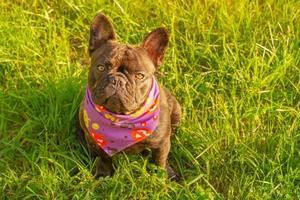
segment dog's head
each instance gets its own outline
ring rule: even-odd
[[[92,98],[95,103],[103,106],[114,113],[121,114],[129,114],[139,109],[140,106],[144,103],[151,88],[152,80],[155,70],[162,64],[162,60],[168,43],[168,31],[164,28],[159,28],[149,33],[141,44],[137,46],[133,46],[124,44],[118,42],[112,25],[106,16],[99,14],[93,19],[90,30],[89,52],[91,56],[91,63],[88,82]]]

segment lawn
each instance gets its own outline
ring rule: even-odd
[[[26,0],[0,1],[0,199],[195,199],[300,199],[300,2],[279,0],[167,0],[145,1],[109,0],[105,1],[63,0],[58,1]],[[75,138],[74,120],[86,86],[89,63],[88,48],[89,25],[94,15],[100,11],[105,13],[113,22],[120,42],[138,44],[148,32],[159,26],[166,26],[170,31],[170,43],[161,71],[165,76],[157,77],[179,100],[183,108],[183,120],[171,145],[170,162],[183,178],[182,183],[170,182],[163,171],[148,163],[148,157],[120,154],[113,159],[117,170],[113,177],[96,180],[90,174],[94,164]]]

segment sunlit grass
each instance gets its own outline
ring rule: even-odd
[[[124,1],[53,1],[49,3],[37,1],[4,1],[0,3],[0,176],[0,199],[55,199],[204,199],[209,198],[232,199],[300,199],[300,32],[300,1],[243,1],[180,1]],[[118,155],[114,160],[117,174],[110,178],[95,180],[91,174],[93,163],[77,142],[74,133],[74,118],[82,97],[86,83],[89,59],[87,49],[90,21],[98,11],[104,12],[113,22],[119,40],[125,43],[138,44],[148,32],[159,26],[167,26],[171,32],[169,48],[161,71],[166,75],[158,79],[177,96],[183,108],[184,118],[174,139],[169,161],[183,177],[182,183],[168,182],[162,170],[148,163],[148,159],[137,155]],[[72,173],[76,167],[80,171],[76,174]]]

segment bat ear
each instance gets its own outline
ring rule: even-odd
[[[98,13],[94,18],[91,24],[90,29],[89,49],[89,52],[90,54],[98,48],[109,40],[116,40],[116,36],[114,30],[114,29],[111,23],[107,17],[101,13]]]
[[[141,47],[145,49],[148,53],[148,54],[157,68],[162,64],[162,61],[168,44],[169,38],[168,30],[165,28],[157,28],[148,34],[141,45]]]

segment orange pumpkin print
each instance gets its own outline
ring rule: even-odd
[[[133,131],[131,135],[133,139],[133,140],[138,141],[140,141],[144,139],[153,133],[152,132],[152,131],[148,129],[144,128],[141,128],[137,129],[133,129]]]
[[[158,99],[154,100],[153,104],[151,105],[147,112],[147,114],[149,114],[153,112],[159,108],[159,104],[157,100]]]
[[[103,147],[101,148],[105,147],[108,143],[105,139],[103,135],[101,134],[93,133],[92,131],[91,135],[96,143],[101,147]]]
[[[105,110],[105,108],[103,106],[97,105],[96,104],[95,109],[99,112],[104,112]]]

